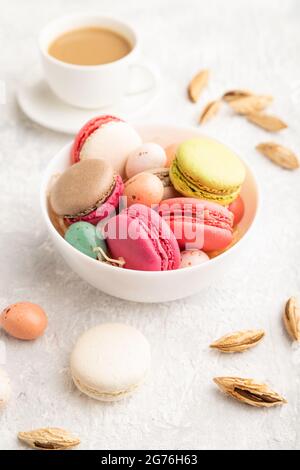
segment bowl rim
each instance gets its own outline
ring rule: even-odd
[[[47,204],[47,188],[50,178],[49,173],[54,161],[58,160],[62,154],[72,147],[73,141],[70,141],[57,151],[48,163],[43,173],[40,188],[40,205],[42,214],[49,231],[72,252],[86,261],[97,264],[99,268],[113,272],[117,269],[125,275],[132,276],[138,275],[146,277],[161,276],[175,276],[181,273],[195,271],[200,271],[209,265],[212,266],[221,262],[225,258],[236,251],[249,237],[257,223],[260,208],[261,197],[257,178],[250,165],[231,147],[210,136],[206,136],[192,126],[183,126],[174,124],[146,122],[148,123],[137,124],[133,123],[134,128],[149,128],[154,127],[165,128],[189,132],[199,133],[199,136],[205,136],[220,143],[233,151],[241,160],[249,172],[254,181],[256,193],[256,210],[252,222],[244,234],[232,247],[215,257],[208,260],[201,264],[189,267],[179,268],[175,270],[157,271],[148,271],[128,269],[121,269],[106,263],[102,263],[98,260],[90,257],[81,252],[68,243],[57,231],[51,221],[48,213]]]

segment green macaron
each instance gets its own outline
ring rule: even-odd
[[[75,248],[88,256],[95,259],[101,259],[102,261],[101,251],[96,249],[99,247],[107,254],[107,249],[106,242],[99,235],[97,231],[95,226],[89,223],[82,221],[71,224],[65,234],[65,240],[69,243]]]
[[[176,152],[176,156],[170,169],[170,178],[176,190],[185,196],[209,200],[224,205],[230,204],[238,195],[245,178],[245,167],[241,161],[230,149],[218,142],[212,139],[204,137],[199,137],[184,142],[180,144]]]

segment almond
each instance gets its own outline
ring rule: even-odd
[[[299,168],[299,161],[296,155],[289,149],[279,144],[272,142],[267,142],[257,145],[256,148],[257,150],[272,161],[274,163],[286,169],[290,169],[291,170]]]
[[[257,382],[252,379],[233,377],[217,377],[213,380],[224,393],[241,402],[256,407],[272,407],[276,405],[281,405],[287,403],[285,399],[280,395],[272,390],[267,385]]]
[[[248,90],[245,90],[240,89],[236,90],[231,90],[223,94],[222,99],[227,102],[229,103],[229,102],[242,98],[243,98],[254,95],[253,94],[253,93]]]
[[[189,84],[188,89],[188,95],[190,99],[194,103],[198,101],[200,95],[204,88],[207,86],[209,77],[209,70],[205,69],[196,74]]]
[[[242,352],[253,347],[257,345],[259,341],[263,338],[265,334],[263,330],[247,330],[245,331],[239,331],[234,333],[228,334],[222,337],[211,344],[210,347],[226,353]]]
[[[199,119],[199,123],[202,124],[208,121],[209,120],[218,113],[219,110],[221,105],[221,101],[220,100],[216,100],[208,103],[204,108],[201,114]]]
[[[235,112],[239,114],[246,115],[261,111],[267,107],[273,100],[272,96],[264,95],[252,95],[229,101],[229,104]]]
[[[80,443],[80,439],[74,436],[67,431],[63,429],[57,428],[42,428],[26,432],[18,432],[18,439],[24,442],[34,449],[47,450],[62,450],[76,446]]]
[[[291,297],[286,304],[283,319],[284,317],[284,323],[287,331],[292,339],[296,341],[300,341],[300,307],[295,297]]]
[[[257,112],[259,113],[253,113],[246,116],[249,122],[253,123],[262,128],[270,132],[276,132],[281,130],[287,128],[287,124],[279,118],[275,116],[262,113]]]

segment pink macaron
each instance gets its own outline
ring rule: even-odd
[[[141,145],[142,141],[140,136],[132,126],[116,116],[107,115],[103,115],[94,118],[87,122],[81,129],[76,136],[71,151],[71,162],[75,163],[81,160],[99,158],[108,161],[113,167],[115,171],[123,177],[125,176],[125,165],[129,154],[134,150]]]
[[[179,245],[181,249],[197,249],[205,251],[218,250],[223,249],[231,243],[233,236],[233,214],[226,207],[208,201],[191,198],[178,197],[162,201],[158,208],[158,212],[169,225],[178,241]]]
[[[105,228],[106,241],[113,258],[123,258],[125,262],[124,268],[130,269],[148,271],[160,271],[173,270],[179,268],[180,264],[180,251],[177,241],[168,224],[161,218],[157,212],[142,204],[134,204],[109,220]]]

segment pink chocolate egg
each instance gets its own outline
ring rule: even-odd
[[[244,203],[241,197],[239,195],[228,207],[228,209],[232,212],[234,216],[234,220],[233,224],[234,226],[236,225],[240,222],[243,217],[244,213]]]
[[[153,168],[164,167],[167,159],[166,154],[163,148],[159,145],[155,143],[145,143],[140,146],[129,154],[126,164],[126,174],[128,178],[130,178],[135,175]]]
[[[45,312],[39,305],[29,302],[19,302],[14,304],[13,304],[4,309],[0,316],[0,324],[5,331],[10,335],[16,338],[24,340],[31,340],[35,339],[43,334],[47,326],[48,321]]]
[[[127,196],[127,205],[129,206],[135,203],[143,204],[150,207],[161,202],[164,192],[164,187],[162,181],[156,176],[150,173],[143,172],[136,175],[131,178],[125,183],[125,187],[123,196]]]
[[[210,259],[208,255],[204,252],[200,250],[194,249],[196,250],[190,250],[182,251],[181,254],[181,261],[180,268],[184,268],[198,265],[203,263],[209,260]]]

